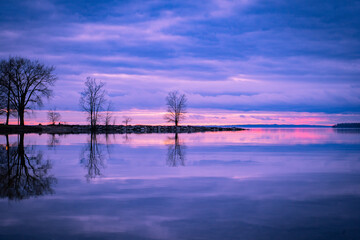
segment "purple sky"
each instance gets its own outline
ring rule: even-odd
[[[290,1],[284,0],[264,1],[250,0],[228,1],[223,0],[205,1],[59,1],[42,0],[19,1],[0,2],[0,57],[21,56],[39,60],[47,64],[56,66],[56,72],[59,78],[54,89],[54,98],[41,109],[45,110],[54,107],[61,111],[65,122],[84,122],[86,117],[76,112],[80,110],[79,99],[86,77],[91,76],[106,83],[108,99],[112,101],[119,121],[123,115],[132,115],[135,123],[162,124],[165,107],[165,97],[169,91],[177,89],[187,94],[189,101],[189,116],[185,123],[203,123],[232,124],[259,123],[332,124],[340,121],[351,122],[360,121],[360,29],[360,1]],[[47,122],[43,111],[37,111],[36,116],[28,116],[28,122]]]

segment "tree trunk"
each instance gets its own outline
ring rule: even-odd
[[[24,109],[20,108],[19,110],[19,114],[18,112],[19,115],[20,121],[20,126],[24,126]]]
[[[91,131],[93,131],[95,127],[95,125],[94,127],[95,123],[94,114],[92,110],[90,112],[90,121],[91,125],[90,123],[91,127]]]
[[[9,107],[7,108],[6,121],[6,125],[9,125],[9,121],[10,111]]]
[[[8,91],[7,102],[7,108],[6,121],[6,125],[9,125],[10,109],[10,91]]]

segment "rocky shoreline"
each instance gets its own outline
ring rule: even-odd
[[[199,126],[161,126],[139,125],[128,126],[120,125],[113,125],[109,126],[99,125],[97,128],[96,133],[103,134],[112,134],[141,133],[185,133],[206,132],[229,131],[241,131],[247,129],[236,127],[221,127]],[[26,126],[10,125],[8,126],[4,125],[0,125],[0,134],[8,134],[31,133],[36,133],[59,134],[71,134],[90,133],[92,132],[90,126],[86,125],[48,125]]]

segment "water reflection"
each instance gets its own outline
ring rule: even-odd
[[[53,176],[49,175],[49,171],[52,167],[50,160],[43,161],[43,156],[41,151],[36,150],[34,146],[28,147],[24,147],[24,134],[20,134],[18,137],[18,144],[9,144],[9,138],[6,134],[6,145],[0,145],[1,158],[0,165],[0,198],[8,198],[12,200],[19,200],[54,193],[52,186],[57,181]]]
[[[335,133],[346,134],[360,134],[360,128],[333,128],[333,131],[337,132]]]
[[[47,142],[47,144],[49,149],[53,149],[51,148],[55,149],[57,145],[58,146],[60,144],[60,140],[59,137],[56,136],[56,134],[49,134],[48,144]]]
[[[168,138],[168,141],[166,141],[170,143],[168,144],[167,159],[167,165],[173,167],[180,166],[184,166],[185,164],[185,150],[186,146],[181,142],[179,138],[178,133],[175,133],[175,136],[172,138]],[[172,142],[173,140],[173,144]]]
[[[97,137],[96,133],[91,133],[90,138],[87,144],[84,148],[81,155],[81,159],[80,161],[83,166],[87,169],[87,173],[85,176],[88,182],[89,181],[99,176],[101,176],[101,169],[104,168],[104,163],[105,155],[103,151],[102,145],[98,144]]]
[[[54,165],[51,171],[59,180],[55,187],[56,196],[33,198],[12,204],[0,199],[0,238],[9,239],[92,239],[290,239],[360,239],[360,161],[359,134],[338,133],[332,129],[264,129],[253,131],[181,134],[131,134],[132,141],[128,144],[123,143],[123,135],[68,135],[66,141],[62,139],[56,150],[46,147],[50,136],[34,134],[25,136],[25,145],[36,142],[36,148],[43,150],[44,158],[52,159]],[[11,143],[15,142],[17,146],[10,146],[1,136],[1,169],[7,169],[7,155],[18,149],[15,135],[9,137]],[[95,178],[89,185],[84,179],[85,171],[90,179]],[[179,166],[187,164],[185,168],[168,166]],[[83,152],[81,165],[79,156]],[[111,151],[111,157],[108,153],[107,146]],[[184,150],[186,142],[186,157]]]
[[[129,136],[128,133],[125,133],[123,137],[124,140],[123,143],[127,144],[131,143],[131,139],[132,140]]]

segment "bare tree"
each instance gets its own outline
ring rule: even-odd
[[[0,85],[0,115],[5,115],[3,114],[7,113],[7,101],[6,97],[7,97],[5,89]]]
[[[12,61],[10,61],[2,60],[0,64],[0,96],[1,98],[0,103],[1,107],[0,114],[1,115],[6,113],[6,125],[10,124],[9,123],[9,119],[11,111],[11,88],[13,85],[11,84],[12,74],[12,64],[11,66]]]
[[[167,114],[163,117],[169,122],[174,122],[175,126],[178,126],[179,122],[182,121],[185,117],[187,105],[187,99],[184,93],[180,95],[178,91],[172,91],[174,92],[170,92],[166,98],[167,112]]]
[[[19,57],[10,57],[8,61],[4,60],[1,63],[1,75],[0,85],[6,89],[8,103],[7,104],[7,123],[11,105],[18,113],[18,116],[20,121],[20,125],[24,125],[24,114],[27,109],[31,109],[36,105],[40,106],[43,104],[42,100],[43,96],[48,98],[53,94],[49,86],[53,86],[57,78],[53,71],[56,69],[52,66],[46,66],[38,61]]]
[[[124,119],[122,122],[125,124],[126,128],[133,119],[132,118],[128,116],[125,116],[123,117]]]
[[[61,117],[60,113],[56,112],[56,109],[51,109],[50,111],[49,109],[47,116],[48,114],[48,119],[52,124],[53,125],[61,119]]]
[[[105,117],[105,125],[107,128],[110,124],[111,120],[113,117],[113,107],[112,102],[109,102],[106,110]]]
[[[102,82],[97,83],[95,78],[87,77],[87,79],[85,83],[85,88],[83,92],[81,92],[80,104],[83,110],[87,112],[88,114],[88,121],[90,121],[91,129],[94,130],[96,129],[97,123],[101,116],[100,113],[103,108],[106,101],[105,97],[106,93],[104,89],[103,89],[105,84]]]

